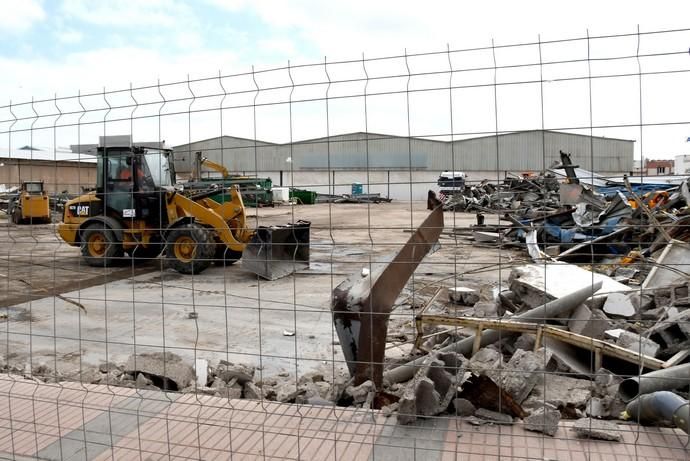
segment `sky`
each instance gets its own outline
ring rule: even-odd
[[[355,131],[366,131],[449,139],[501,131],[548,128],[636,140],[636,156],[667,157],[689,152],[688,80],[690,35],[687,31],[616,38],[534,45],[553,40],[655,31],[690,28],[688,1],[534,1],[436,2],[389,1],[237,0],[0,0],[0,146],[31,144],[66,146],[80,142],[93,143],[97,135],[132,133],[137,140],[164,139],[172,145],[224,134],[284,142]],[[636,73],[639,65],[644,72],[665,74],[644,76],[641,91],[639,77],[610,75]],[[538,66],[540,50],[543,62],[571,60],[575,62]],[[58,97],[60,101],[23,104]],[[656,55],[634,60],[635,53]],[[77,97],[105,91],[109,95]],[[520,48],[502,46],[529,42]],[[587,53],[598,61],[586,62]],[[261,73],[251,78],[252,67]],[[322,65],[347,60],[352,63]],[[588,75],[606,77],[589,80]]]

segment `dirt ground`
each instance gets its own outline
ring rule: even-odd
[[[5,310],[4,322],[0,324],[0,353],[13,361],[44,361],[54,368],[69,370],[86,364],[97,365],[104,361],[124,362],[130,353],[166,349],[191,359],[201,357],[213,361],[222,358],[251,363],[271,374],[286,370],[300,373],[326,366],[344,365],[330,315],[330,297],[333,288],[351,274],[380,261],[382,256],[396,252],[428,214],[425,202],[395,202],[384,204],[326,204],[248,209],[250,225],[280,224],[303,219],[312,221],[310,269],[269,283],[242,269],[241,263],[225,267],[212,267],[197,276],[185,276],[162,268],[162,260],[141,264],[126,259],[121,267],[105,269],[88,267],[81,260],[78,248],[68,246],[56,235],[56,225],[16,226],[0,221],[1,262],[0,312]],[[473,214],[446,213],[440,250],[425,258],[400,298],[412,295],[394,316],[390,325],[411,325],[414,315],[415,296],[425,297],[434,289],[425,285],[457,283],[481,289],[484,297],[491,297],[491,290],[506,282],[511,265],[526,261],[524,252],[480,246],[451,235],[452,228],[465,228],[476,222]],[[199,318],[189,319],[193,310]],[[68,301],[81,303],[83,309]]]

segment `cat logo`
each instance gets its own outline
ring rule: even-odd
[[[89,216],[90,210],[90,209],[89,205],[78,205],[76,208],[76,215],[79,216]]]

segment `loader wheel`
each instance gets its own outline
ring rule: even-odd
[[[223,243],[218,243],[215,253],[214,260],[215,264],[220,266],[227,265],[231,265],[238,261],[242,256],[242,252],[236,251],[229,248]]]
[[[198,274],[210,266],[214,256],[216,244],[208,230],[199,224],[191,223],[172,229],[169,233],[167,238],[166,253],[166,258],[172,268],[181,273],[186,274]]]
[[[88,265],[96,267],[106,267],[110,266],[123,257],[124,253],[121,245],[117,240],[111,229],[101,224],[92,224],[85,229],[81,235],[81,249],[84,260]]]

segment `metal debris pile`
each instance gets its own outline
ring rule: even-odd
[[[399,423],[408,424],[423,416],[461,415],[473,424],[523,424],[526,429],[553,436],[558,432],[560,419],[578,419],[572,428],[579,436],[621,441],[621,430],[614,420],[627,420],[656,425],[672,424],[688,432],[687,390],[690,386],[690,270],[690,244],[675,238],[685,234],[677,232],[667,241],[659,229],[636,250],[646,255],[627,266],[616,260],[606,270],[598,271],[550,258],[542,250],[543,242],[533,241],[540,262],[514,267],[503,290],[495,293],[480,286],[458,286],[459,281],[439,282],[434,290],[418,293],[426,300],[415,306],[415,326],[389,319],[400,303],[399,296],[420,261],[435,246],[443,226],[442,206],[435,206],[430,193],[430,209],[434,210],[395,257],[368,274],[354,274],[333,291],[334,324],[353,380],[339,401],[396,414]],[[634,207],[620,193],[605,201],[583,190],[588,201],[579,217],[600,223],[610,220],[623,224],[634,217]],[[672,222],[687,214],[682,187],[667,197],[673,205],[656,211]],[[414,347],[401,347],[414,340]]]
[[[445,191],[441,197],[445,211],[482,211],[486,212],[507,211],[521,215],[528,213],[553,211],[559,207],[559,185],[556,176],[551,173],[540,175],[510,175],[497,185],[488,180],[484,180],[477,184],[466,184],[461,188]]]

